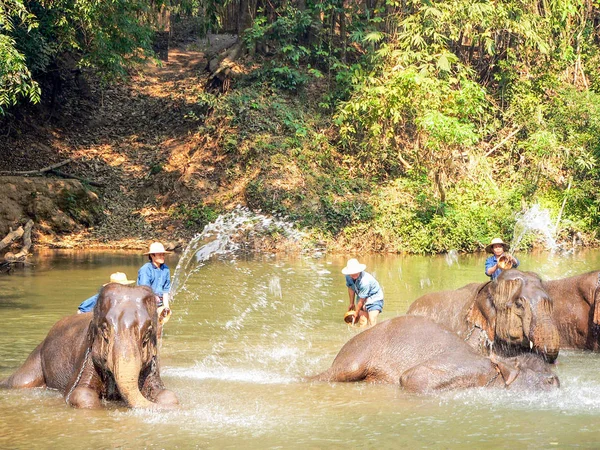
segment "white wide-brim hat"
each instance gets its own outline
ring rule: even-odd
[[[110,282],[103,285],[105,286],[110,283],[118,283],[124,285],[128,285],[132,284],[136,282],[135,280],[128,280],[126,274],[121,272],[117,272],[110,275]]]
[[[353,259],[348,260],[346,267],[342,268],[342,273],[345,275],[349,275],[359,273],[365,270],[367,265],[359,263],[358,260],[353,258]]]
[[[510,246],[506,243],[500,238],[495,238],[493,239],[492,239],[491,243],[487,245],[485,249],[487,253],[493,253],[493,246],[497,244],[502,244],[503,246],[504,251],[508,251]]]
[[[148,252],[143,253],[144,255],[160,253],[172,253],[170,252],[165,250],[165,249],[162,243],[158,242],[155,242],[150,245]]]

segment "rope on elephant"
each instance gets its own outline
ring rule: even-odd
[[[88,360],[88,356],[91,350],[91,345],[88,347],[84,356],[83,364],[82,365],[78,375],[74,383],[71,387],[68,393],[65,398],[65,401],[67,405],[69,404],[69,400],[71,395],[73,391],[77,386],[79,382],[80,381],[84,370]]]
[[[490,386],[498,377],[500,373],[500,372],[497,366],[496,367],[496,372],[494,376],[490,378],[484,386],[484,388]]]

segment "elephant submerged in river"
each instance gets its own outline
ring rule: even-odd
[[[593,271],[587,273],[557,280],[552,280],[543,282],[544,287],[552,299],[554,306],[553,316],[559,332],[561,348],[585,349],[595,351],[600,351],[600,301],[598,297],[600,292],[600,271]]]
[[[158,360],[157,333],[159,327],[155,297],[151,289],[145,286],[133,287],[112,283],[104,287],[92,312],[65,317],[53,326],[46,337],[29,356],[23,365],[11,376],[0,383],[0,387],[17,388],[46,387],[56,389],[64,395],[67,404],[81,408],[97,408],[101,406],[101,399],[125,401],[128,406],[136,408],[171,408],[179,404],[174,392],[165,389],[159,373]]]
[[[355,336],[344,345],[327,371],[308,379],[312,381],[332,381],[341,382],[366,381],[398,384],[407,391],[421,393],[475,387],[507,387],[513,389],[551,390],[559,387],[559,380],[551,371],[548,364],[539,355],[527,354],[511,358],[487,357],[478,353],[456,334],[426,317],[414,316],[400,316],[381,323]]]
[[[410,306],[406,314],[426,316],[447,327],[485,355],[491,350],[505,356],[512,356],[525,352],[532,351],[541,355],[549,362],[553,362],[558,356],[560,345],[559,332],[554,320],[552,300],[546,291],[540,278],[534,273],[511,269],[502,272],[496,280],[481,284],[473,283],[456,290],[429,293],[417,299]]]

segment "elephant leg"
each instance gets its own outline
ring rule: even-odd
[[[491,376],[496,374],[488,359],[482,358],[476,362],[470,361],[466,358],[465,360],[452,361],[441,359],[429,360],[406,371],[400,376],[400,385],[409,392],[422,393],[460,388],[467,388],[480,386],[484,386]]]
[[[45,379],[42,368],[41,359],[41,349],[43,342],[38,345],[38,346],[29,356],[23,365],[13,374],[7,379],[0,383],[0,387],[7,388],[22,388],[45,387]]]
[[[101,402],[98,393],[94,390],[88,387],[78,386],[71,392],[68,398],[68,404],[73,407],[77,408],[92,409],[97,409],[101,407]]]
[[[334,366],[322,373],[318,375],[308,378],[309,381],[347,382],[356,382],[365,380],[369,374],[366,367],[363,365],[356,364],[346,365],[334,364]]]
[[[178,399],[172,391],[165,389],[159,374],[158,371],[152,371],[145,379],[141,391],[142,395],[149,400],[160,405],[168,408],[177,406],[179,403]]]
[[[172,408],[178,406],[179,402],[177,396],[171,391],[167,389],[163,389],[155,394],[155,403],[156,403],[166,408]]]

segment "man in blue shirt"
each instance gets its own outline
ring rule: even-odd
[[[515,268],[519,266],[519,261],[511,255],[507,253],[509,249],[508,244],[504,243],[501,238],[494,238],[486,248],[486,253],[492,253],[492,255],[486,259],[485,266],[485,274],[493,280],[494,280],[499,276],[502,271],[508,268]],[[506,262],[503,268],[499,261],[503,255]]]
[[[87,312],[92,311],[97,301],[99,294],[97,294],[85,300],[79,305],[78,310],[78,314]],[[125,285],[130,285],[136,282],[133,280],[128,280],[126,274],[119,272],[111,274],[109,283],[104,284],[103,287],[110,283],[117,283]]]
[[[156,296],[159,309],[163,306],[163,310],[159,311],[159,316],[162,311],[168,316],[171,312],[169,306],[171,285],[170,276],[170,269],[165,263],[165,254],[171,252],[166,252],[162,243],[155,242],[150,245],[148,252],[143,253],[149,257],[149,261],[140,268],[138,272],[137,282],[138,286],[149,286],[153,291]]]
[[[357,313],[357,319],[361,310],[367,311],[368,316],[368,322],[371,326],[376,325],[378,315],[382,312],[384,302],[383,291],[374,277],[365,271],[366,265],[359,263],[357,259],[350,259],[342,270],[342,272],[345,276],[348,289],[350,303],[348,311],[355,310]],[[358,298],[356,305],[354,299]]]

